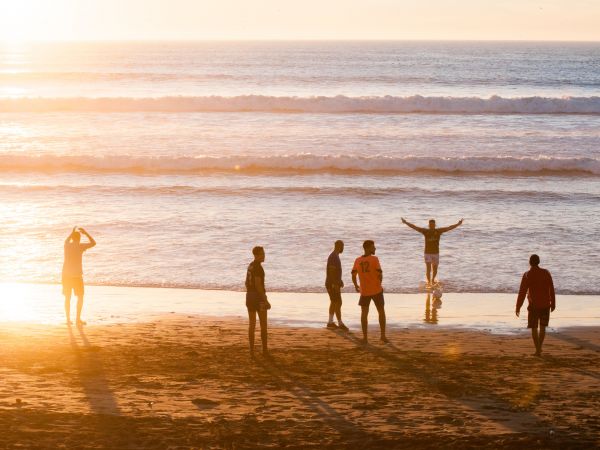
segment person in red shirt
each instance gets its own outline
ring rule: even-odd
[[[519,318],[521,308],[527,295],[528,301],[528,328],[531,328],[533,341],[536,349],[535,356],[541,356],[542,346],[545,336],[545,329],[549,323],[550,312],[555,310],[556,304],[555,293],[552,276],[548,270],[539,267],[540,259],[538,255],[532,254],[529,261],[531,269],[523,275],[517,300],[515,313]]]
[[[361,307],[361,322],[363,334],[363,341],[366,345],[368,341],[367,335],[368,327],[368,311],[372,299],[379,313],[379,321],[381,333],[380,340],[385,343],[389,342],[385,335],[386,321],[386,317],[384,307],[384,300],[382,284],[382,270],[378,259],[375,255],[376,248],[373,240],[367,240],[363,242],[364,255],[356,259],[352,271],[352,278],[356,291],[361,293],[359,303]],[[357,281],[357,275],[360,282],[360,287]]]

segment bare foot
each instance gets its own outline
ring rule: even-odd
[[[79,319],[79,320],[76,321],[77,326],[80,326],[87,325],[87,322]]]
[[[70,326],[72,325],[72,321],[71,320],[67,320],[66,323],[69,327]]]
[[[381,342],[384,343],[389,343],[389,341],[386,336],[381,336],[380,339]]]

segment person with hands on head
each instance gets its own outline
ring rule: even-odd
[[[265,273],[262,264],[265,259],[265,252],[262,246],[255,246],[252,251],[254,259],[249,265],[247,271],[245,284],[247,292],[246,295],[246,305],[249,317],[249,341],[251,358],[254,358],[255,329],[256,325],[256,316],[258,315],[260,325],[261,333],[262,352],[264,357],[269,357],[267,345],[267,312],[271,307],[265,291]]]
[[[545,336],[545,330],[549,323],[550,313],[554,311],[556,307],[555,291],[552,276],[548,270],[539,267],[540,259],[537,254],[531,254],[529,261],[531,267],[529,271],[525,272],[522,278],[516,304],[515,313],[518,318],[520,315],[520,310],[526,297],[528,298],[528,323],[527,327],[531,329],[532,337],[536,349],[534,356],[541,356],[542,350],[542,346]]]
[[[463,219],[460,219],[456,224],[446,227],[436,228],[436,223],[434,219],[430,219],[428,228],[421,228],[401,218],[403,224],[422,234],[425,238],[425,245],[424,258],[426,266],[426,272],[427,284],[432,287],[435,283],[439,265],[439,244],[441,235],[458,227],[463,224]]]
[[[62,291],[66,301],[64,305],[67,324],[71,325],[70,314],[70,302],[73,291],[78,300],[77,304],[76,323],[78,327],[87,324],[81,318],[81,314],[83,305],[84,291],[82,260],[83,253],[88,249],[95,246],[96,242],[92,237],[85,229],[74,227],[72,231],[65,240],[64,245],[64,259],[62,273]],[[87,237],[88,243],[80,243],[82,234]]]
[[[378,259],[375,255],[376,249],[374,241],[367,240],[363,242],[364,255],[356,259],[352,271],[352,280],[355,287],[356,291],[360,293],[359,305],[361,306],[361,323],[363,335],[363,343],[368,344],[368,319],[369,307],[372,300],[375,304],[379,315],[380,332],[381,330],[380,338],[381,342],[385,343],[389,342],[386,336],[386,317],[384,305],[384,299],[382,283],[383,276],[381,267]],[[360,282],[360,287],[357,281],[357,277]]]

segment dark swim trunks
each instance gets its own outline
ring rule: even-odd
[[[330,301],[333,303],[342,303],[342,299],[340,290],[336,290],[329,288],[327,290],[329,295]]]
[[[384,297],[383,292],[379,292],[381,293],[375,295],[369,296],[362,296],[361,294],[358,305],[363,306],[369,306],[372,299],[378,309],[384,306]]]
[[[528,307],[528,328],[538,328],[538,322],[540,326],[547,327],[549,323],[550,313],[550,308],[544,308],[540,309],[536,308]]]

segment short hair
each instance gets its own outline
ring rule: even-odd
[[[431,219],[430,218],[429,223],[433,223],[431,222],[435,223],[436,222],[435,219]]]
[[[338,247],[344,245],[344,242],[341,240],[336,240],[334,244],[334,247]]]
[[[365,251],[370,247],[374,245],[374,241],[372,240],[365,240],[363,243],[363,248]]]
[[[254,256],[258,256],[259,254],[264,252],[264,248],[261,246],[255,246],[252,250],[252,252]]]
[[[532,254],[529,259],[529,262],[531,266],[538,266],[540,263],[540,257],[536,254]]]
[[[71,239],[74,240],[80,241],[81,237],[81,233],[77,231],[73,231],[71,235]]]

